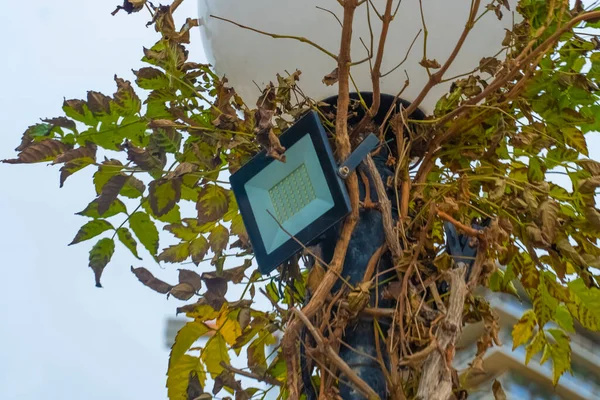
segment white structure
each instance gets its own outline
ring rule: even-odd
[[[480,389],[469,393],[469,399],[480,400],[494,400],[491,388],[494,379],[499,379],[509,399],[530,400],[590,400],[597,399],[600,392],[600,337],[595,333],[576,328],[578,332],[571,335],[572,361],[573,376],[568,372],[562,375],[556,388],[552,386],[552,361],[548,361],[543,365],[539,364],[541,353],[534,357],[529,364],[525,366],[525,349],[523,345],[512,351],[512,338],[511,333],[514,325],[531,305],[525,302],[522,303],[510,295],[489,293],[485,295],[500,317],[500,339],[504,346],[490,348],[484,359],[485,374],[474,378],[469,382]],[[460,341],[454,363],[458,371],[465,370],[476,354],[476,342],[482,332],[482,323],[465,327]]]
[[[305,94],[317,100],[337,94],[337,85],[327,86],[321,80],[336,68],[337,61],[311,45],[292,39],[275,39],[212,17],[217,16],[251,28],[274,34],[304,37],[333,54],[337,54],[340,46],[341,26],[332,13],[341,21],[343,17],[342,7],[334,0],[199,0],[200,23],[205,49],[209,60],[220,75],[226,75],[237,92],[251,105],[260,95],[256,84],[262,87],[270,81],[274,81],[277,73],[283,74],[299,69],[302,73],[299,85]],[[420,12],[420,0],[402,0],[395,18],[390,26],[381,73],[386,74],[406,59],[402,65],[382,79],[382,93],[396,95],[404,85],[407,75],[411,82],[402,95],[403,100],[413,101],[428,80],[427,70],[418,63],[425,57],[443,65],[452,52],[462,33],[470,13],[471,0],[422,0],[423,13]],[[493,11],[486,11],[485,5],[490,2],[482,2],[476,15],[483,15],[469,34],[456,59],[444,77],[448,78],[469,72],[478,67],[481,58],[493,56],[500,51],[506,28],[510,29],[513,22],[513,13],[503,8],[504,17],[500,22]],[[366,2],[356,9],[351,54],[354,63],[367,57],[366,45],[376,53],[382,24],[372,7],[368,14]],[[357,87],[350,91],[372,91],[369,62],[351,67],[351,73]],[[437,100],[448,91],[451,81],[433,88],[420,107],[426,114],[432,111]],[[378,13],[383,14],[386,0],[372,0]],[[422,14],[428,32],[425,56],[425,34],[423,29]],[[514,11],[516,0],[509,1]]]

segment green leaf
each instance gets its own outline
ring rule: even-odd
[[[544,331],[540,329],[534,337],[530,344],[526,348],[526,361],[525,359],[526,366],[530,362],[531,358],[544,349],[547,343],[547,340]]]
[[[73,240],[69,245],[71,245],[85,241],[97,236],[102,233],[106,231],[115,228],[108,221],[104,220],[93,220],[88,222],[83,226],[80,229]]]
[[[168,231],[178,238],[188,242],[194,240],[198,235],[198,233],[194,231],[191,227],[184,226],[183,224],[168,224],[163,229]]]
[[[128,228],[122,227],[117,230],[117,235],[119,239],[131,252],[137,259],[141,260],[138,254],[137,249],[137,243]]]
[[[230,358],[228,353],[227,344],[224,338],[220,332],[216,332],[214,336],[209,339],[203,352],[201,357],[208,371],[213,379],[217,377],[223,370],[221,362],[228,364],[230,363]]]
[[[203,236],[199,236],[199,237],[191,242],[189,246],[189,252],[195,265],[199,265],[199,263],[203,261],[209,249],[209,244],[207,240]]]
[[[159,241],[159,233],[154,223],[146,213],[142,212],[137,212],[132,214],[129,220],[130,227],[140,241],[153,257],[156,257]]]
[[[181,198],[181,179],[173,179],[169,180],[161,179],[153,181],[149,185],[149,204],[152,210],[153,214],[159,217],[164,215],[171,211]]]
[[[85,101],[76,99],[68,100],[65,99],[62,108],[66,115],[76,121],[81,122],[89,126],[97,126],[99,121],[95,118],[89,109]]]
[[[92,269],[94,273],[95,277],[96,287],[102,287],[100,280],[103,271],[106,266],[110,260],[114,252],[115,245],[113,239],[105,238],[98,241],[90,251],[89,260],[89,265]]]
[[[204,365],[200,358],[188,355],[183,355],[176,364],[174,364],[168,369],[167,376],[168,397],[172,400],[188,400],[187,390],[191,376],[197,376],[201,385],[204,386],[206,382],[206,373]]]
[[[553,337],[556,343],[549,344],[548,347],[553,363],[553,384],[556,385],[561,375],[566,371],[571,371],[571,354],[570,339],[562,330],[554,329],[549,329],[548,331]]]
[[[554,312],[558,304],[557,300],[550,295],[547,289],[545,282],[542,280],[539,285],[538,288],[533,295],[533,307],[537,318],[538,326],[541,328],[543,328],[545,324],[551,320],[554,314]]]
[[[61,167],[60,172],[61,172],[60,179],[60,187],[62,188],[67,178],[76,172],[94,163],[95,161],[91,159],[85,158],[77,159],[66,163]]]
[[[570,290],[571,302],[567,303],[567,306],[572,316],[573,316],[587,329],[598,331],[600,330],[600,290],[596,288],[587,288],[581,277],[567,284]]]
[[[163,250],[159,256],[158,255],[158,260],[173,263],[179,263],[185,261],[189,256],[189,243],[185,242],[181,242],[181,243],[171,246]]]
[[[229,232],[225,227],[221,225],[217,225],[211,232],[208,239],[211,248],[214,253],[218,253],[226,248],[229,238]]]
[[[182,137],[181,133],[176,130],[172,128],[156,128],[151,136],[151,140],[155,145],[163,150],[168,153],[178,153],[181,146]]]
[[[137,78],[136,83],[140,88],[150,90],[161,89],[169,87],[170,83],[169,79],[164,72],[156,68],[150,67],[143,67],[136,71],[133,71]]]
[[[562,304],[557,307],[554,317],[554,321],[563,329],[568,332],[575,333],[575,330],[573,322],[573,318],[565,305]]]
[[[533,334],[533,330],[537,322],[536,317],[534,311],[530,309],[531,310],[526,311],[519,321],[515,324],[512,331],[513,345],[513,350],[514,350],[521,345],[527,343]]]
[[[528,178],[530,182],[536,182],[544,180],[545,174],[542,168],[541,162],[538,157],[533,156],[529,158],[528,174]]]
[[[585,155],[589,157],[589,154],[586,141],[584,136],[582,132],[578,128],[572,127],[563,127],[562,131],[564,135],[565,141],[568,145]]]
[[[129,178],[125,183],[119,194],[126,197],[131,198],[137,198],[142,197],[145,190],[145,184],[140,180],[130,175]]]
[[[98,198],[89,203],[88,206],[82,211],[75,214],[85,216],[96,219],[101,218],[107,218],[111,217],[120,213],[127,213],[126,207],[123,202],[118,199],[114,201],[104,213],[100,217],[100,213],[98,211]]]
[[[175,341],[171,349],[169,361],[169,369],[176,365],[178,362],[198,339],[203,336],[211,330],[203,322],[195,320],[187,323],[179,330],[175,338]]]

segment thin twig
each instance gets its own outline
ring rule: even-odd
[[[356,374],[340,356],[329,346],[325,344],[325,340],[317,329],[313,325],[307,317],[299,310],[294,308],[291,309],[292,313],[298,317],[307,328],[315,340],[320,351],[324,353],[337,368],[353,383],[356,388],[370,400],[381,399],[370,386]]]
[[[473,237],[482,238],[484,234],[483,231],[478,230],[468,226],[458,221],[446,213],[438,210],[437,215],[442,219],[446,221],[451,223],[461,230],[466,234]]]
[[[263,31],[235,22],[231,20],[213,15],[210,15],[210,17],[230,23],[239,27],[245,29],[264,35],[271,37],[275,39],[291,39],[296,40],[309,45],[316,48],[322,52],[335,60],[339,57],[324,48],[323,47],[304,37],[289,35],[281,35],[267,32]]]
[[[266,375],[260,375],[235,368],[225,362],[221,362],[220,365],[225,369],[233,373],[249,378],[253,379],[275,386],[282,386],[283,384],[282,382],[276,379],[270,377]]]
[[[387,0],[384,14],[381,18],[382,22],[382,26],[375,61],[372,68],[371,75],[373,94],[373,98],[371,107],[354,129],[351,135],[353,137],[364,128],[368,121],[372,119],[378,113],[380,105],[380,96],[381,92],[380,88],[381,70],[385,46],[390,24],[392,20],[392,10],[393,0]]]
[[[389,71],[381,75],[382,78],[392,73],[401,66],[405,63],[409,56],[412,48],[418,38],[422,32],[422,29],[420,29],[417,34],[416,34],[407,51],[405,54],[404,58],[400,61],[400,63],[395,66]]]
[[[337,15],[332,11],[322,7],[318,6],[315,7],[318,9],[324,11],[331,14],[337,21],[341,27],[343,26],[341,21]]]

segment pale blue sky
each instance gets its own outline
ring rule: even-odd
[[[103,289],[95,289],[92,272],[88,267],[88,253],[93,241],[70,247],[66,247],[86,219],[73,214],[84,208],[95,196],[91,181],[92,168],[73,175],[60,190],[58,168],[44,165],[0,165],[0,396],[0,400],[75,399],[97,400],[166,399],[165,376],[168,352],[164,347],[164,321],[181,302],[166,299],[142,286],[129,271],[130,265],[146,266],[158,272],[161,278],[175,280],[177,266],[168,266],[162,271],[147,260],[139,262],[118,244],[113,260],[103,275]],[[0,136],[0,159],[12,158],[22,132],[41,117],[60,116],[63,98],[84,98],[88,89],[110,94],[114,92],[113,74],[132,80],[131,68],[141,67],[142,46],[150,47],[158,37],[152,28],[143,27],[149,18],[146,12],[130,15],[121,12],[114,17],[109,14],[119,1],[64,0],[48,1],[37,0],[17,1],[0,0],[2,46],[0,52],[0,75],[2,79],[0,98],[1,131]],[[185,0],[176,16],[178,26],[188,16],[196,16],[196,0]],[[204,56],[198,31],[193,34],[190,59],[203,63]],[[593,158],[599,159],[598,135],[590,145]]]
[[[64,188],[59,189],[59,168],[43,165],[0,165],[0,255],[0,400],[62,399],[161,400],[166,398],[165,377],[168,355],[163,339],[165,316],[172,315],[180,302],[166,299],[142,286],[130,272],[130,265],[159,268],[146,260],[141,262],[128,255],[128,251],[118,244],[113,260],[103,275],[104,289],[95,289],[92,272],[88,267],[88,252],[94,241],[66,247],[86,218],[73,215],[84,208],[95,196],[91,182],[92,168],[70,177]],[[149,13],[109,15],[119,1],[64,0],[48,1],[37,0],[21,1],[0,0],[2,49],[0,53],[0,74],[2,81],[0,100],[1,131],[0,136],[0,159],[12,158],[22,132],[41,117],[60,116],[63,98],[85,98],[87,90],[96,90],[111,95],[115,90],[113,74],[132,80],[131,68],[141,67],[142,46],[150,47],[158,38],[153,28],[145,28]],[[181,25],[187,16],[196,17],[196,0],[186,0],[176,15],[177,25]],[[199,32],[195,30],[190,56],[194,61],[203,62],[204,58]],[[164,278],[176,275],[174,265],[160,272]]]

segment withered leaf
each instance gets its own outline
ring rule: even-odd
[[[227,387],[237,392],[241,387],[240,381],[236,381],[234,374],[224,369],[215,379],[214,387],[212,392],[216,395],[223,387]],[[236,397],[236,400],[241,400]]]
[[[535,246],[544,248],[549,246],[550,244],[546,239],[539,227],[533,223],[529,223],[526,227],[526,231],[528,236],[531,241]]]
[[[553,242],[557,232],[556,232],[558,225],[558,216],[560,209],[560,205],[553,200],[546,200],[540,204],[538,211],[541,224],[541,228],[543,237],[546,242],[551,243]]]
[[[202,283],[200,275],[193,271],[185,269],[179,269],[179,283],[189,283],[194,289],[196,291],[200,290],[202,286]]]
[[[195,293],[194,287],[190,284],[186,282],[180,283],[172,288],[168,294],[180,300],[189,300]]]
[[[251,260],[246,259],[243,265],[230,269],[224,270],[220,276],[228,281],[232,281],[233,283],[238,284],[242,281],[245,275],[245,272],[252,264]]]
[[[129,176],[119,174],[114,176],[110,178],[106,184],[102,187],[102,191],[98,199],[98,212],[101,217],[108,209],[109,209],[111,205],[117,198],[121,190],[129,178]]]
[[[129,14],[140,11],[143,7],[147,0],[124,0],[122,6],[117,6],[115,10],[110,14],[114,16],[118,11],[123,10]]]
[[[4,163],[12,164],[31,163],[35,163],[52,160],[59,155],[64,153],[70,149],[71,147],[57,140],[50,139],[35,143],[34,143],[24,148],[24,150],[19,153],[16,159],[7,159],[1,161]]]
[[[431,60],[423,58],[419,63],[422,66],[428,69],[437,69],[441,68],[441,66],[437,60]]]
[[[143,267],[135,268],[131,265],[131,270],[140,281],[146,286],[159,293],[163,294],[167,294],[172,288],[172,286],[163,281],[156,278],[154,276],[150,271]]]
[[[87,98],[87,105],[90,111],[96,116],[102,116],[110,114],[110,104],[111,98],[99,92],[93,91],[88,91]]]
[[[600,176],[595,176],[591,178],[590,178],[580,181],[578,191],[584,194],[590,194],[594,193],[596,189],[600,186]]]
[[[69,176],[78,171],[84,168],[89,165],[93,164],[96,161],[89,158],[80,158],[66,163],[61,167],[60,172],[61,172],[60,177],[60,187],[63,187],[64,183]]]
[[[313,293],[321,283],[325,275],[325,271],[319,262],[315,261],[314,265],[309,271],[306,285],[309,290]]]
[[[204,295],[204,297],[209,305],[216,310],[220,310],[222,306],[225,301],[225,297],[224,297],[227,292],[227,282],[225,279],[217,277],[212,278],[206,277],[203,273],[202,279],[205,283],[207,290]]]
[[[42,119],[42,121],[47,123],[53,126],[69,129],[73,131],[77,130],[76,129],[76,125],[75,122],[65,117],[54,117],[56,118]]]
[[[505,400],[508,398],[507,397],[504,391],[500,382],[496,379],[493,383],[492,388],[495,399],[496,400]]]
[[[97,146],[93,143],[88,142],[85,146],[69,150],[57,156],[53,162],[53,164],[69,162],[76,159],[80,159],[87,158],[92,160],[92,163],[96,161],[96,156]]]
[[[144,170],[150,172],[162,170],[166,163],[166,157],[163,151],[158,150],[153,152],[147,149],[143,149],[133,146],[128,141],[125,145],[127,152],[128,160],[131,161]]]
[[[251,310],[248,308],[242,308],[239,313],[237,319],[242,331],[249,325],[251,317]]]
[[[338,82],[339,78],[338,72],[338,68],[336,67],[332,72],[324,76],[323,80],[322,81],[325,85],[329,86],[333,85]]]
[[[480,60],[479,66],[479,70],[482,72],[487,73],[493,76],[498,72],[502,63],[497,59],[493,57],[485,57]]]
[[[187,400],[196,400],[204,394],[204,390],[200,382],[197,371],[192,370],[189,374],[188,383],[186,391]],[[208,398],[211,399],[210,395]]]
[[[384,290],[383,294],[383,298],[386,299],[399,299],[401,294],[402,283],[401,282],[393,281],[388,284]]]
[[[600,175],[600,162],[588,159],[581,159],[576,161],[576,163],[580,165],[587,171],[594,176]]]

